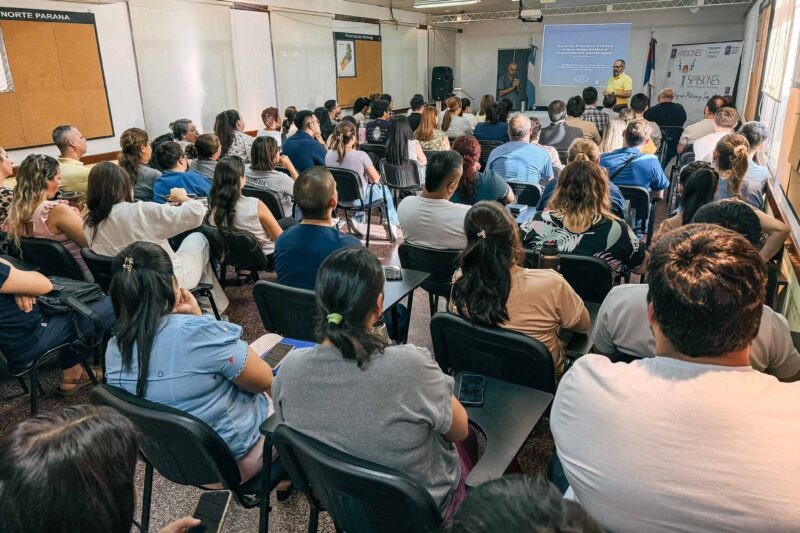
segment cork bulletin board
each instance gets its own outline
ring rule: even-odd
[[[382,60],[381,37],[374,35],[334,32],[334,47],[335,51],[338,43],[353,42],[353,53],[346,58],[342,57],[336,57],[337,87],[337,100],[341,107],[345,108],[352,107],[358,97],[366,97],[373,93],[382,93]],[[342,67],[342,59],[354,62]]]
[[[3,118],[0,122],[0,146],[8,150],[52,144],[51,132],[55,126],[62,124],[74,124],[87,139],[111,137],[114,133],[93,13],[52,11],[0,7],[0,55],[3,65],[3,82],[0,86],[0,107],[3,111]]]

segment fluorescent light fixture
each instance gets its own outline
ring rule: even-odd
[[[416,8],[439,8],[469,5],[480,3],[481,0],[415,0],[413,7]]]

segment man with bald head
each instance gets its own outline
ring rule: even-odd
[[[553,175],[552,163],[546,151],[530,142],[531,134],[531,119],[519,113],[510,119],[508,125],[508,133],[510,141],[492,150],[485,167],[506,180],[519,180],[545,184]]]
[[[654,122],[660,127],[683,127],[687,118],[685,110],[681,104],[673,103],[674,93],[671,88],[664,88],[657,94],[658,104],[648,109],[644,112],[644,119]]]
[[[505,98],[509,99],[513,104],[512,110],[520,110],[520,106],[522,91],[521,83],[517,76],[518,64],[512,61],[508,64],[506,72],[498,78],[497,87],[497,101]]]

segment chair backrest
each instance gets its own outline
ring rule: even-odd
[[[9,254],[25,262],[36,266],[44,276],[59,276],[81,281],[85,279],[80,266],[70,252],[61,244],[54,240],[43,238],[20,237],[20,247],[18,249],[13,240],[9,240]]]
[[[518,180],[507,180],[507,182],[516,196],[515,202],[521,204],[532,206],[536,206],[541,198],[542,192],[541,188],[536,184]]]
[[[677,164],[677,168],[679,169],[688,164],[695,161],[695,152],[686,150],[678,158]]]
[[[430,327],[435,357],[442,370],[454,374],[464,371],[472,372],[555,394],[554,362],[551,354],[544,344],[525,335],[511,330],[479,326],[460,317],[447,313],[438,313],[432,318]]]
[[[235,232],[229,232],[221,230],[217,228],[222,235],[226,246],[224,261],[227,265],[235,265],[239,269],[260,269],[271,270],[272,266],[262,250],[256,238],[249,232],[242,230]]]
[[[317,311],[315,295],[314,291],[286,286],[274,282],[261,280],[255,283],[253,290],[253,297],[256,303],[262,323],[266,331],[279,334],[285,337],[313,342],[317,341],[314,331],[315,318]]]
[[[392,189],[413,190],[420,190],[420,182],[419,167],[416,162],[408,161],[402,165],[397,165],[389,164],[385,158],[380,160],[380,172],[387,185]]]
[[[357,173],[351,170],[336,168],[328,168],[336,183],[338,197],[339,203],[349,203],[363,199],[362,183],[360,178]]]
[[[431,274],[421,285],[423,289],[432,294],[449,298],[452,278],[455,271],[458,267],[457,259],[462,250],[439,250],[418,246],[408,243],[401,243],[398,250],[401,266],[406,269],[416,270]]]
[[[281,172],[287,175],[291,176],[291,174],[289,170],[281,166],[276,166],[275,169],[276,171]]]
[[[670,150],[674,150],[679,142],[681,136],[684,130],[684,128],[680,126],[661,126],[660,128],[662,136],[662,143],[666,143]]]
[[[501,145],[504,144],[502,141],[497,141],[479,140],[481,151],[479,161],[481,165],[481,169],[485,169],[486,164],[492,150]]]
[[[437,151],[422,150],[427,160],[430,160],[431,157],[437,153]]]
[[[613,273],[608,262],[597,257],[574,254],[560,254],[560,273],[580,297],[585,301],[601,303],[613,287],[614,279]]]
[[[569,150],[557,150],[560,162],[564,165],[568,164],[567,163]]]
[[[242,195],[249,197],[253,197],[258,199],[264,203],[270,211],[276,220],[281,220],[284,216],[283,208],[279,199],[273,192],[263,189],[245,186],[242,190]]]
[[[375,167],[379,167],[380,160],[385,157],[385,153],[386,149],[384,145],[373,144],[367,143],[359,145],[359,149],[367,153]]]
[[[388,533],[427,532],[436,530],[441,522],[441,516],[436,504],[428,491],[417,481],[399,471],[356,458],[291,429],[285,424],[280,424],[273,434],[273,443],[297,490],[304,492],[315,507],[324,509],[330,513],[337,531],[360,533],[384,532]]]
[[[236,460],[221,437],[205,422],[187,413],[137,397],[119,388],[105,384],[96,386],[90,391],[93,403],[111,407],[129,419],[140,431],[139,446],[143,454],[159,473],[174,483],[198,486],[221,482],[225,488],[237,488],[241,480]]]
[[[111,279],[113,276],[112,266],[113,262],[113,257],[105,256],[94,253],[90,248],[85,247],[81,249],[81,254],[85,263],[89,269],[95,281],[105,293],[109,292]]]
[[[635,210],[635,219],[638,221],[647,221],[650,213],[650,194],[648,190],[642,187],[623,185],[617,185],[624,198],[630,201],[631,208]]]

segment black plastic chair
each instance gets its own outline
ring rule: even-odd
[[[661,126],[660,128],[662,136],[659,148],[659,158],[661,163],[662,169],[666,169],[669,162],[677,153],[677,146],[684,129],[682,126]]]
[[[90,248],[81,248],[81,254],[95,281],[107,295],[109,292],[111,280],[113,277],[113,257],[105,256],[94,253]],[[212,291],[212,284],[200,283],[189,291],[196,297],[203,297],[208,298],[214,315],[217,320],[221,319]]]
[[[479,374],[554,394],[556,389],[553,357],[547,347],[542,343],[516,331],[499,328],[490,328],[476,325],[458,316],[447,313],[437,313],[432,318],[430,326],[435,358],[442,370],[453,375],[463,371]]]
[[[430,273],[430,277],[421,284],[421,288],[428,293],[430,313],[432,317],[436,313],[440,296],[445,298],[445,303],[449,302],[453,274],[458,267],[457,259],[462,250],[440,250],[423,247],[404,242],[397,248],[402,268]]]
[[[419,165],[415,162],[409,161],[402,165],[397,165],[389,164],[385,159],[381,159],[379,168],[382,179],[393,193],[395,205],[398,205],[402,197],[415,193],[421,190]]]
[[[44,276],[59,276],[81,281],[85,280],[83,271],[71,253],[61,244],[55,240],[40,238],[21,237],[19,249],[12,239],[9,243],[9,254],[23,261],[36,266]]]
[[[614,274],[606,260],[597,257],[574,254],[560,254],[560,273],[580,297],[586,302],[602,303],[614,285]]]
[[[337,210],[342,210],[349,225],[350,223],[350,212],[364,212],[366,216],[367,226],[365,245],[368,249],[370,237],[372,213],[375,209],[379,209],[381,225],[385,217],[388,226],[388,212],[384,190],[381,195],[374,193],[374,187],[370,186],[368,190],[368,198],[363,198],[361,179],[354,171],[344,169],[328,168],[336,183],[338,198]],[[387,229],[387,239],[391,242],[395,242],[395,237],[390,229]]]
[[[645,188],[636,186],[618,185],[620,191],[625,199],[630,200],[631,209],[635,212],[634,220],[635,224],[634,230],[644,233],[648,230],[648,221],[650,217],[651,207],[651,203],[650,192]]]
[[[257,282],[259,278],[258,272],[262,270],[268,272],[274,271],[274,263],[271,255],[266,256],[262,250],[256,238],[249,232],[242,230],[234,232],[223,231],[218,228],[213,228],[221,234],[225,243],[225,251],[220,263],[220,284],[224,289],[226,285],[228,266],[233,266],[238,270],[249,270],[253,282]]]
[[[257,281],[253,289],[253,296],[263,325],[266,331],[294,339],[317,342],[317,338],[314,332],[315,317],[317,310],[315,295],[314,291],[291,287],[268,281]]]
[[[337,531],[346,531],[352,533],[378,533],[432,532],[438,529],[442,519],[437,506],[427,489],[415,480],[401,472],[367,461],[356,458],[291,429],[285,424],[279,424],[272,435],[273,443],[295,487],[306,495],[311,507],[308,532],[317,532],[319,512],[324,510],[330,514]]]
[[[265,204],[272,214],[276,221],[281,220],[284,216],[283,208],[279,199],[275,194],[268,190],[245,186],[242,190],[242,195],[244,196],[257,198]]]
[[[73,341],[55,347],[23,365],[14,367],[0,351],[0,356],[9,372],[19,383],[24,392],[3,399],[9,400],[17,398],[25,394],[29,394],[31,416],[35,416],[38,412],[38,401],[39,395],[44,396],[45,392],[38,379],[40,367],[47,365],[56,360],[61,354],[71,350],[78,351],[87,348],[78,341]],[[94,385],[98,383],[90,364],[82,360],[81,364]],[[28,383],[24,380],[28,377]]]
[[[142,502],[141,532],[148,532],[151,505],[153,470],[157,470],[162,476],[174,483],[199,487],[219,483],[226,489],[231,491],[239,504],[246,508],[269,505],[269,492],[278,482],[264,483],[262,473],[242,485],[237,461],[221,437],[205,422],[185,412],[137,397],[119,388],[102,384],[91,391],[92,403],[111,407],[129,419],[136,426],[140,433],[138,444],[145,463],[145,475]],[[281,474],[282,468],[273,468],[272,481]]]
[[[368,154],[373,164],[377,168],[379,168],[380,160],[385,158],[385,153],[386,149],[384,145],[366,143],[360,145],[359,148],[362,151]]]
[[[498,141],[478,140],[481,148],[481,152],[479,160],[481,167],[481,171],[484,171],[486,168],[486,164],[488,160],[492,150],[504,144],[502,141]]]
[[[511,188],[516,198],[514,203],[522,204],[535,207],[538,204],[542,194],[542,189],[536,184],[529,182],[518,180],[507,180],[507,182]]]
[[[568,160],[568,150],[557,150],[560,162],[563,164],[561,165],[566,165]]]

